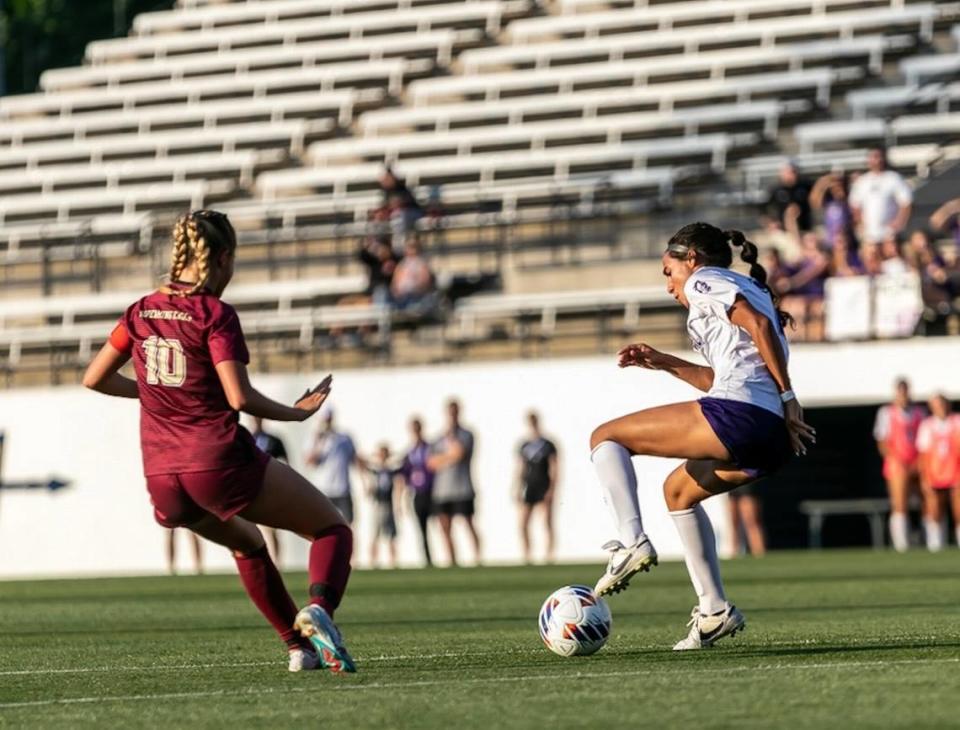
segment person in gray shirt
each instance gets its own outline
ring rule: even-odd
[[[428,460],[428,466],[435,474],[433,485],[433,509],[441,528],[452,566],[457,564],[456,553],[452,537],[453,518],[458,515],[465,521],[474,545],[476,562],[480,562],[481,553],[479,536],[473,520],[475,509],[475,493],[471,472],[471,467],[474,445],[473,434],[460,424],[460,405],[455,399],[447,403],[448,427],[443,436],[431,445],[431,454]]]

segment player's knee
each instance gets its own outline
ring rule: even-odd
[[[694,506],[695,502],[691,502],[690,495],[682,479],[676,478],[672,474],[665,482],[663,487],[665,502],[669,511],[678,511],[688,509]]]
[[[612,430],[609,423],[604,423],[593,430],[590,440],[590,448],[592,452],[595,449],[604,441],[611,440],[611,432]]]

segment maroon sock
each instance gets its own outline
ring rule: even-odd
[[[353,537],[351,529],[345,525],[336,525],[316,535],[310,549],[308,570],[310,585],[309,590],[311,602],[324,608],[331,617],[341,601],[351,570],[350,562],[353,548]]]
[[[241,580],[251,600],[274,628],[288,647],[300,647],[302,643],[297,631],[293,627],[297,612],[296,607],[285,586],[281,575],[270,557],[265,544],[260,550],[245,556],[234,556]]]

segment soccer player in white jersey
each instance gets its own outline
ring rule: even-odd
[[[591,437],[592,458],[605,500],[614,515],[620,538],[603,546],[611,552],[607,569],[595,588],[600,595],[621,591],[635,574],[657,564],[657,555],[643,529],[631,456],[644,455],[686,459],[664,482],[664,496],[684,548],[687,569],[700,602],[692,611],[689,635],[675,645],[674,650],[705,648],[745,627],[745,618],[726,597],[719,570],[714,531],[700,502],[777,471],[792,455],[806,453],[805,441],[815,442],[815,431],[803,421],[802,409],[792,390],[787,367],[789,348],[783,331],[790,317],[777,309],[774,297],[765,285],[766,271],[757,263],[757,248],[738,231],[723,231],[704,222],[685,225],[670,240],[662,260],[668,292],[689,311],[687,327],[695,348],[709,365],[698,365],[658,351],[642,343],[629,345],[618,352],[620,368],[633,366],[666,371],[708,394],[699,400],[651,408],[615,419],[596,428]],[[750,265],[750,277],[730,270],[734,247],[741,248],[741,259]]]

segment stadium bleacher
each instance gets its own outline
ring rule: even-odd
[[[960,3],[891,0],[669,0],[658,3],[592,0],[262,0],[228,4],[181,0],[173,10],[139,15],[129,36],[89,43],[83,67],[46,70],[39,92],[0,99],[0,278],[10,296],[50,295],[49,310],[28,325],[0,324],[0,352],[7,374],[58,367],[97,341],[94,299],[163,272],[168,222],[183,207],[222,207],[237,224],[243,248],[240,276],[252,283],[294,271],[307,284],[361,271],[353,256],[381,199],[378,179],[384,165],[392,165],[437,213],[418,224],[441,278],[503,274],[517,264],[516,250],[587,247],[629,227],[651,227],[650,212],[661,207],[711,211],[712,200],[758,201],[788,155],[808,174],[861,167],[869,144],[886,143],[893,167],[919,180],[960,157],[957,83]],[[546,305],[507,289],[480,299],[458,299],[444,309],[439,359],[459,357],[479,341],[519,332],[526,339],[532,318],[541,341],[555,337],[554,319],[617,310],[623,333],[660,314],[622,292],[546,292]],[[388,357],[404,359],[403,333],[392,331],[381,308],[338,308],[331,296],[324,303],[265,319],[242,315],[267,350],[293,333],[304,348],[324,331],[368,326],[399,346],[379,348]],[[71,324],[63,313],[77,291],[87,291],[89,309]],[[49,327],[48,361],[37,369]],[[730,214],[745,220],[752,208]]]

